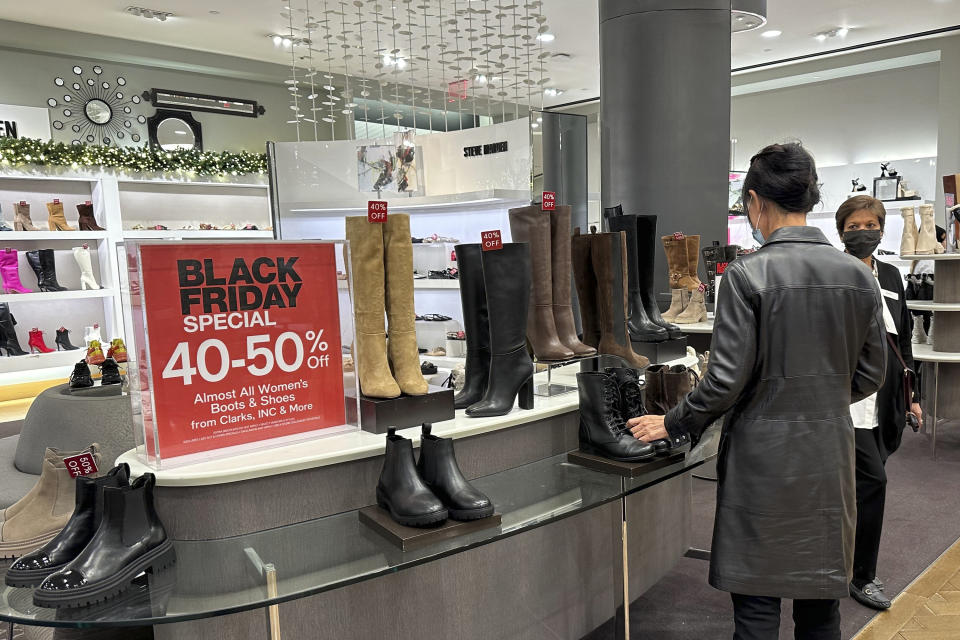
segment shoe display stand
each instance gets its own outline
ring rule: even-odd
[[[644,342],[632,341],[632,347],[634,352],[649,359],[651,364],[660,364],[686,356],[687,338],[682,336],[681,338],[671,339],[661,342]],[[685,325],[676,325],[682,329]]]
[[[427,423],[435,423],[452,419],[455,414],[453,396],[453,389],[431,386],[427,394],[421,396],[403,395],[390,399],[372,398],[361,395],[359,399],[359,423],[364,431],[377,434],[386,433],[389,428],[405,428]],[[357,403],[354,388],[349,386],[345,391],[345,397],[348,423],[357,424]]]
[[[931,255],[901,255],[902,260],[934,260],[934,301],[907,301],[907,307],[914,311],[933,311],[933,345],[912,344],[914,361],[925,363],[924,371],[932,370],[932,376],[923,375],[924,416],[925,430],[930,434],[931,452],[936,459],[938,427],[947,422],[960,421],[960,253]]]
[[[582,466],[605,473],[622,476],[626,478],[636,478],[655,469],[669,466],[682,461],[686,454],[686,450],[671,451],[669,455],[655,457],[645,461],[637,462],[624,462],[612,460],[578,450],[568,453],[567,458],[570,463]]]
[[[70,395],[77,396],[89,396],[94,397],[115,396],[119,396],[123,395],[123,388],[126,384],[117,384],[103,385],[99,380],[95,380],[94,385],[90,387],[86,387],[68,388]]]
[[[595,355],[581,358],[574,358],[561,362],[535,361],[536,365],[545,367],[545,382],[539,383],[535,379],[534,394],[543,397],[548,397],[573,392],[577,390],[576,384],[572,385],[563,381],[563,378],[556,382],[553,381],[553,375],[554,371],[570,366],[578,366],[582,369],[586,366],[590,366],[589,362],[598,360],[600,356]]]
[[[428,546],[442,541],[467,535],[481,530],[502,526],[502,515],[497,513],[489,517],[468,521],[460,521],[448,519],[440,526],[419,528],[403,526],[395,522],[384,508],[374,505],[358,510],[359,521],[374,530],[403,551],[408,551]]]
[[[54,167],[0,170],[0,209],[8,225],[14,217],[13,203],[28,202],[32,221],[39,231],[16,231],[0,233],[1,242],[21,253],[19,268],[22,284],[35,292],[27,294],[0,294],[0,302],[8,303],[17,321],[18,339],[26,350],[28,331],[35,326],[43,330],[52,348],[54,331],[62,325],[72,332],[73,343],[82,347],[83,327],[99,323],[103,338],[124,337],[118,270],[118,247],[126,240],[153,239],[272,238],[267,184],[259,176],[242,178],[246,183],[201,181],[182,176],[129,176],[120,173],[82,170],[64,171]],[[81,352],[56,351],[45,354],[0,358],[0,385],[66,378]],[[35,277],[23,254],[30,250],[54,249],[58,282],[69,290],[63,292],[39,292]],[[48,231],[46,205],[59,198],[68,224],[77,227],[77,205],[89,201],[101,231]],[[70,250],[85,243],[89,247],[95,279],[102,289],[81,291],[79,267]],[[200,222],[218,226],[254,224],[261,228],[257,231],[203,231],[198,229]],[[166,225],[170,230],[132,230],[133,225],[147,226]],[[178,226],[191,226],[195,228],[179,231]]]

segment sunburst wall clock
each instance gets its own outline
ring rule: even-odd
[[[128,92],[125,77],[108,78],[100,65],[94,65],[90,68],[91,74],[87,74],[82,66],[76,65],[72,67],[73,77],[56,77],[53,82],[58,89],[58,96],[47,99],[47,104],[52,110],[52,125],[55,130],[65,132],[72,137],[72,143],[108,146],[117,146],[130,143],[137,144],[142,141],[141,128],[146,122],[146,117],[135,112],[142,99],[136,92]]]

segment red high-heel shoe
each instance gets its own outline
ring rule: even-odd
[[[52,353],[54,350],[46,346],[44,342],[42,331],[38,328],[34,328],[29,331],[29,336],[28,345],[31,353],[33,353],[35,349],[42,353]]]

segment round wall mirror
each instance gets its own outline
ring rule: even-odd
[[[112,110],[109,104],[102,100],[98,99],[91,99],[86,103],[84,108],[87,118],[92,122],[99,125],[105,125],[112,119]]]
[[[187,123],[178,118],[168,118],[160,122],[157,128],[157,142],[161,148],[165,150],[191,149],[195,148],[196,140],[191,128]]]

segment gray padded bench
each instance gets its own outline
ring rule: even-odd
[[[83,395],[71,395],[66,384],[45,389],[33,402],[26,415],[20,435],[0,439],[0,508],[8,507],[29,491],[39,478],[43,456],[47,446],[68,450],[78,450],[95,442],[101,445],[103,455],[101,464],[109,469],[120,454],[134,447],[131,405],[129,396],[108,394],[98,395],[95,390],[89,390]]]

